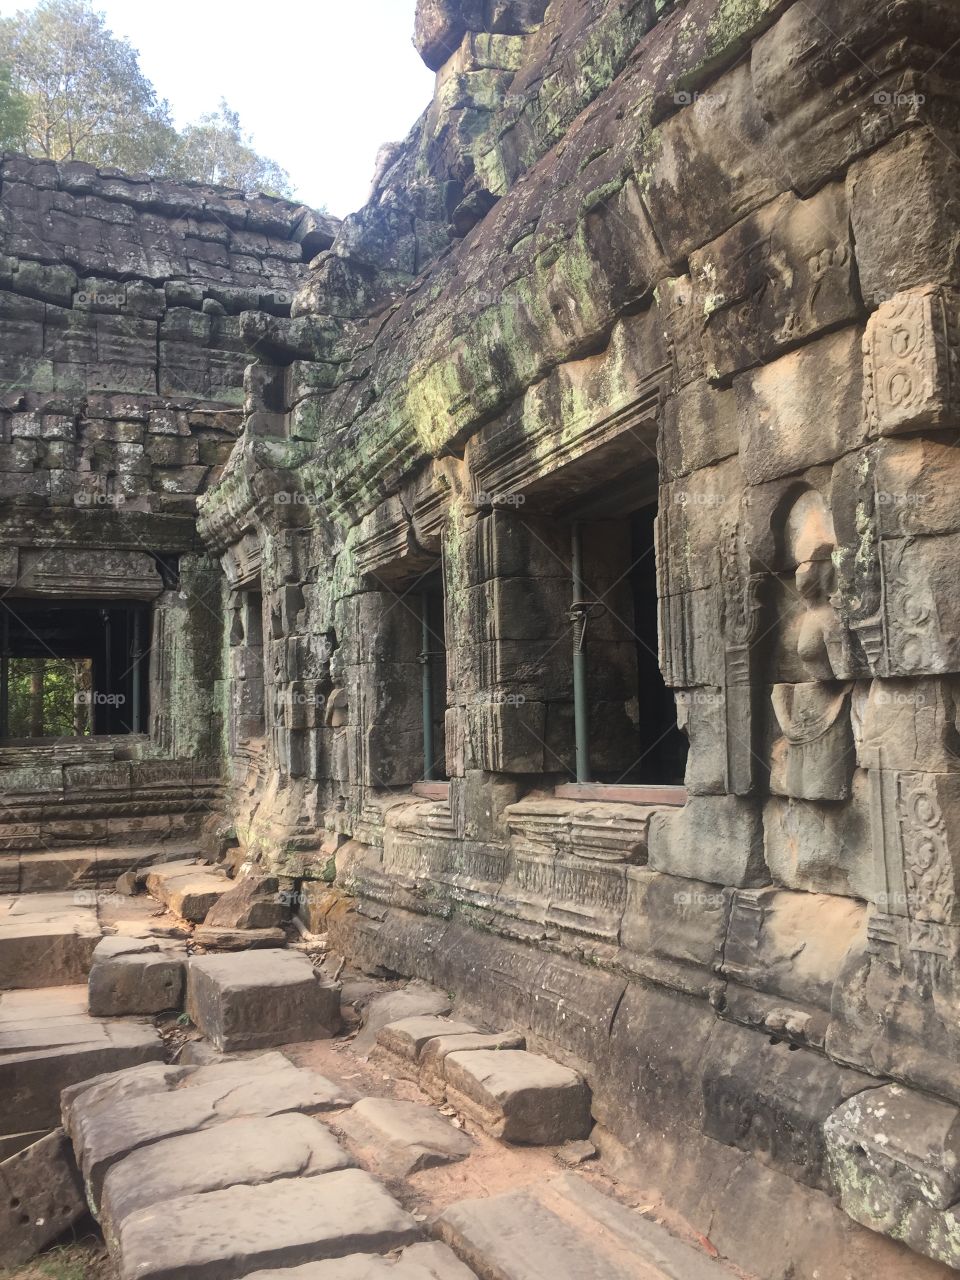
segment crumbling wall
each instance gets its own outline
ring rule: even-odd
[[[242,430],[245,368],[257,360],[256,340],[261,317],[286,317],[309,258],[330,242],[337,223],[288,202],[193,184],[177,185],[75,163],[59,164],[6,155],[0,171],[0,585],[11,616],[23,600],[51,603],[134,600],[151,604],[150,632],[142,642],[150,668],[150,717],[143,733],[104,739],[65,738],[0,747],[0,785],[5,797],[0,842],[12,849],[157,838],[189,833],[218,810],[224,715],[222,580],[196,536],[196,497],[217,479]]]

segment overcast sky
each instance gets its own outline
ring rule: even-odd
[[[236,111],[259,151],[277,161],[290,173],[299,198],[341,216],[363,205],[379,145],[402,138],[431,99],[434,78],[411,45],[416,0],[172,0],[93,0],[116,35],[127,37],[140,53],[141,65],[161,96],[169,99],[178,127],[217,106],[222,95]],[[0,3],[4,14],[29,3]]]

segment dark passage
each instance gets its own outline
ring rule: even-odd
[[[149,606],[144,604],[88,601],[50,605],[48,601],[10,598],[0,603],[0,741],[145,732],[148,713]]]

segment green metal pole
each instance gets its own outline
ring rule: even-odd
[[[572,528],[573,652],[573,671],[576,781],[583,784],[590,780],[588,707],[587,700],[587,667],[585,646],[587,617],[582,564],[582,541],[580,524],[574,524]]]
[[[429,781],[434,778],[433,755],[433,718],[432,667],[430,654],[429,595],[424,592],[421,597],[421,625],[422,651],[419,657],[422,669],[422,695],[424,780]]]

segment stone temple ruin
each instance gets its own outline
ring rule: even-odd
[[[437,76],[435,99],[403,143],[383,149],[367,205],[341,222],[272,198],[8,156],[0,174],[0,987],[0,1156],[57,1126],[26,1081],[55,1070],[24,1028],[25,990],[83,983],[107,919],[100,898],[122,872],[208,931],[237,925],[190,912],[182,857],[204,858],[193,877],[269,876],[303,929],[356,970],[429,982],[496,1032],[506,1028],[589,1084],[592,1140],[623,1184],[655,1189],[732,1264],[766,1278],[944,1277],[960,1266],[960,261],[960,8],[939,0],[419,0],[415,44]],[[108,1022],[56,1086],[160,1056],[149,1025]],[[494,1269],[447,1224],[461,1269],[421,1274],[526,1277],[534,1271]],[[93,1138],[73,1139],[99,1197]],[[286,952],[242,951],[253,978]],[[240,1016],[235,1047],[255,1047]],[[268,909],[253,929],[284,927]],[[413,1240],[401,1223],[385,1248]]]

